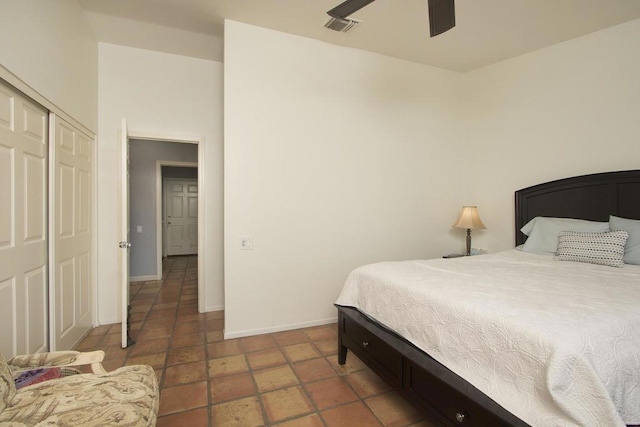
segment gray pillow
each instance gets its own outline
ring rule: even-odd
[[[625,246],[628,236],[627,231],[595,232],[585,232],[563,231],[558,234],[558,243],[555,260],[580,262],[603,265],[614,267],[624,267],[623,259]]]
[[[623,259],[625,263],[630,264],[640,265],[640,220],[633,220],[614,216],[610,216],[609,223],[611,231],[618,230],[623,230],[628,232],[629,236],[626,242],[624,258]]]

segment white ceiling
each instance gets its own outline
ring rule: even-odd
[[[363,22],[348,33],[339,33],[322,27],[329,17],[326,12],[342,0],[79,0],[99,41],[222,61],[223,19],[229,19],[328,42],[375,52],[437,67],[464,72],[621,23],[640,18],[640,0],[456,0],[456,28],[434,38],[429,38],[427,0],[378,0],[352,15]]]

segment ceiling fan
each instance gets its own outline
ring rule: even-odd
[[[428,0],[428,7],[430,30],[430,36],[433,37],[447,31],[455,26],[455,19],[454,0]],[[347,20],[347,17],[376,0],[347,0],[327,12],[333,18],[340,20]]]

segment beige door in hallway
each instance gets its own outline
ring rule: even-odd
[[[167,179],[165,182],[165,203],[166,247],[167,255],[190,255],[198,253],[198,184],[197,180],[189,180]]]
[[[92,292],[92,218],[93,138],[52,113],[50,117],[51,173],[51,215],[50,228],[51,290],[50,294],[52,313],[50,326],[51,350],[67,350],[72,348],[86,333],[92,327],[93,315]]]
[[[48,112],[19,93],[0,82],[0,350],[7,358],[17,354],[48,351],[48,322],[47,197],[47,158]]]

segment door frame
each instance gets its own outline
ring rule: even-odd
[[[205,254],[205,220],[204,195],[205,181],[204,138],[196,136],[188,136],[170,135],[153,132],[145,132],[129,130],[129,138],[138,140],[181,143],[192,144],[197,144],[198,152],[197,166],[198,170],[198,260],[206,259]],[[161,224],[162,214],[161,210],[162,196],[161,198],[162,187],[161,166],[165,164],[169,166],[181,163],[188,163],[193,166],[194,162],[184,162],[158,161],[156,165],[156,233],[162,233]],[[205,312],[205,296],[204,285],[205,281],[204,262],[198,262],[198,310],[201,314]],[[157,280],[162,280],[162,251],[161,236],[156,235],[156,272]]]
[[[130,340],[129,333],[130,284],[130,199],[129,195],[130,189],[130,163],[129,152],[130,142],[127,119],[123,117],[121,120],[121,127],[119,137],[120,172],[119,217],[119,225],[120,241],[118,245],[119,267],[119,276],[118,280],[121,294],[120,308],[121,314],[121,348],[125,348],[134,343]]]
[[[163,161],[156,161],[156,208],[157,214],[156,219],[157,241],[157,266],[159,266],[159,270],[157,270],[159,278],[156,280],[161,280],[162,272],[162,257],[166,251],[166,243],[162,237],[163,233],[166,237],[166,224],[163,224],[162,205],[162,196],[164,196],[165,188],[165,184],[162,175],[162,166],[177,167],[193,167],[198,168],[198,164],[193,162]],[[198,191],[198,251],[200,251],[200,202],[199,179],[197,179]],[[164,208],[166,209],[166,199]],[[160,194],[161,198],[158,197]]]

